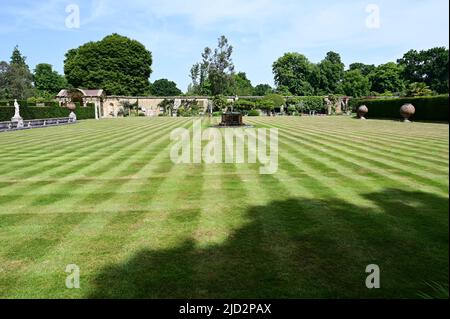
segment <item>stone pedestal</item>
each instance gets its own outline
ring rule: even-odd
[[[77,120],[76,114],[72,111],[69,115],[70,121],[73,123],[75,123]]]
[[[243,126],[243,118],[241,113],[235,112],[227,112],[229,113],[224,113],[222,116],[222,121],[220,124],[220,126],[227,127],[232,127]]]
[[[17,123],[16,127],[19,128],[23,128],[24,126],[23,118],[19,116],[14,116],[16,117],[11,118],[11,122],[13,123]]]

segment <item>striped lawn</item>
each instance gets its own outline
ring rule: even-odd
[[[168,118],[85,121],[75,125],[0,134],[0,298],[313,298],[448,297],[449,126],[445,124],[414,123],[408,124],[392,121],[360,121],[344,117],[281,118],[249,118],[245,121],[255,126],[279,128],[279,171],[273,175],[259,175],[259,164],[174,165],[169,158],[171,130],[179,127],[192,128],[192,119]],[[365,287],[366,267],[371,263],[381,267],[381,289],[371,291]],[[74,263],[81,268],[81,289],[67,289],[65,267]],[[206,127],[218,121],[214,119],[202,123]]]

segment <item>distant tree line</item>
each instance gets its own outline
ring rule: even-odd
[[[307,57],[299,53],[287,53],[275,61],[271,67],[274,75],[275,89],[268,84],[252,85],[245,72],[236,72],[232,57],[233,49],[225,35],[218,39],[217,47],[213,49],[206,47],[201,55],[201,61],[193,65],[190,71],[191,82],[186,95],[233,96],[265,96],[271,94],[303,96],[347,95],[357,97],[372,95],[399,95],[418,96],[449,92],[449,50],[443,46],[421,51],[409,50],[400,60],[376,66],[359,63],[352,63],[347,70],[339,54],[335,52],[328,52],[323,60],[318,63],[311,63]],[[9,62],[0,61],[0,99],[26,99],[32,97],[43,99],[52,99],[62,88],[104,89],[108,95],[133,95],[175,96],[184,94],[174,82],[167,79],[160,79],[151,83],[149,79],[152,72],[152,53],[139,42],[117,34],[112,34],[96,42],[89,42],[67,52],[64,63],[64,75],[58,74],[50,64],[40,63],[32,72],[26,62],[18,47],[14,48]]]
[[[449,50],[443,47],[439,47],[418,52],[414,50],[408,52],[396,62],[390,62],[378,66],[359,63],[352,63],[346,71],[339,54],[334,52],[328,52],[324,60],[317,64],[311,63],[304,55],[297,53],[287,53],[276,61],[273,65],[273,71],[278,89],[297,96],[342,94],[356,97],[372,95],[410,95],[414,96],[427,95],[434,93],[449,93]]]

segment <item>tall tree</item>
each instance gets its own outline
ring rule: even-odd
[[[403,68],[402,76],[410,83],[418,82],[419,83],[424,83],[430,87],[433,90],[439,93],[448,93],[449,89],[449,50],[444,47],[438,47],[425,50],[419,52],[415,50],[408,51],[398,62]]]
[[[10,63],[12,66],[16,66],[28,68],[28,66],[26,63],[26,57],[22,55],[18,47],[19,46],[15,46],[12,53],[11,60],[10,58]]]
[[[331,51],[327,53],[325,59],[320,62],[318,66],[319,67],[320,75],[319,94],[331,94],[340,93],[338,90],[339,89],[344,77],[344,72],[345,66],[342,62],[339,54]]]
[[[26,99],[34,94],[34,89],[32,83],[33,77],[27,64],[26,63],[26,57],[22,55],[17,46],[16,46],[13,51],[9,64],[5,62],[1,62],[0,78],[0,82],[2,82],[0,89],[0,93],[3,98],[11,99],[15,98],[23,100]]]
[[[229,44],[228,40],[225,36],[221,36],[218,40],[218,47],[213,50],[207,47],[202,54],[202,61],[192,66],[190,74],[192,81],[191,89],[193,93],[213,95],[227,94],[231,94],[233,89],[233,85],[234,65],[231,56],[233,52],[233,47]]]
[[[177,88],[177,84],[175,82],[167,80],[168,79],[160,79],[156,81],[151,85],[151,94],[157,96],[177,96],[182,94],[182,91]]]
[[[8,87],[8,76],[10,67],[8,63],[4,61],[0,61],[0,99],[4,99],[8,98],[9,93],[8,92],[9,88]]]
[[[349,96],[356,97],[366,96],[370,94],[371,85],[368,77],[363,75],[359,69],[355,69],[353,70],[349,70],[345,72],[344,79],[342,85],[342,92]]]
[[[355,70],[359,70],[362,75],[365,76],[370,76],[368,75],[376,69],[375,65],[366,64],[357,62],[358,63],[354,63],[350,64],[349,69],[351,71]]]
[[[271,86],[267,84],[259,84],[254,88],[253,95],[258,96],[264,96],[273,92],[273,90]]]
[[[247,78],[246,73],[242,72],[233,75],[233,83],[234,87],[233,91],[233,95],[242,96],[249,96],[253,94],[254,89],[250,80]]]
[[[46,93],[51,94],[56,94],[62,89],[67,87],[67,82],[64,77],[53,70],[51,64],[41,63],[36,66],[34,73],[34,80],[35,88],[40,92],[46,94]]]
[[[372,83],[372,87],[371,89],[373,92],[382,93],[390,92],[395,93],[399,93],[403,91],[405,87],[405,83],[402,77],[403,68],[399,65],[394,62],[388,62],[390,63],[383,64],[377,67],[369,76]]]
[[[152,54],[139,42],[117,34],[112,34],[97,42],[90,42],[83,45],[76,49],[69,50],[66,55],[64,70],[68,83],[74,87],[83,88],[103,88],[108,94],[115,95],[142,95],[148,93],[150,86],[149,78],[152,72]]]
[[[315,77],[315,67],[304,55],[297,53],[287,53],[274,62],[272,67],[276,85],[279,87],[286,86],[290,92],[295,95],[310,95],[314,94],[314,89],[310,83]]]

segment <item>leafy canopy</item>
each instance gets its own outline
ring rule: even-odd
[[[233,52],[233,47],[228,42],[228,40],[225,36],[221,36],[218,40],[218,44],[217,48],[213,50],[207,46],[202,54],[202,61],[193,65],[190,74],[192,82],[190,86],[190,93],[196,94],[215,95],[228,95],[233,94],[234,82],[234,65],[231,56]]]
[[[166,79],[160,79],[156,81],[151,85],[151,94],[157,96],[178,96],[182,94],[181,90],[178,89],[176,83],[172,81],[170,81]]]
[[[150,87],[149,78],[152,72],[152,54],[139,42],[117,34],[112,34],[97,42],[90,42],[83,45],[76,49],[69,50],[66,55],[64,70],[68,83],[74,87],[81,88],[101,88],[111,95],[143,95],[149,93]]]
[[[67,82],[64,77],[53,70],[50,64],[41,63],[36,66],[34,73],[34,80],[35,88],[43,94],[43,95],[48,94],[56,95],[61,89],[67,88]]]

